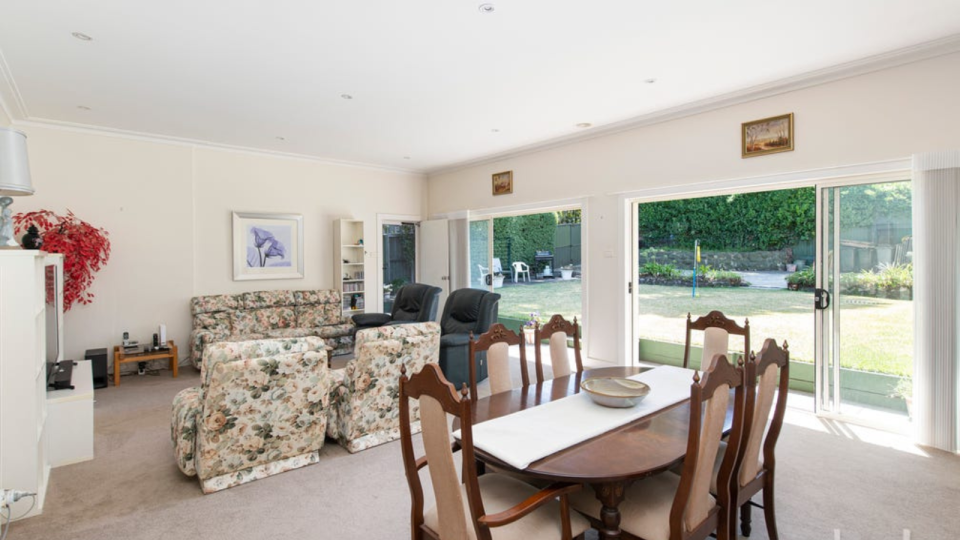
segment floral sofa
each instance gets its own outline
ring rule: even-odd
[[[204,346],[223,341],[231,342],[275,338],[317,336],[323,339],[333,355],[349,354],[352,350],[355,327],[348,317],[343,317],[340,293],[335,290],[276,290],[223,295],[198,296],[192,299],[193,329],[191,333],[191,361],[200,370]]]
[[[318,462],[318,452],[324,443],[328,418],[329,399],[335,380],[329,368],[325,341],[318,337],[306,337],[238,342],[220,342],[207,347],[202,358],[201,386],[185,389],[174,398],[171,425],[171,436],[178,465],[184,474],[199,477],[204,493],[210,493]]]
[[[331,402],[330,415],[326,432],[352,454],[399,438],[399,382],[401,365],[405,365],[408,374],[419,372],[426,363],[437,363],[439,358],[440,326],[434,322],[388,326],[362,330],[356,333],[355,358],[342,370],[333,371],[337,381]],[[411,400],[410,416],[416,419],[413,432],[419,432],[419,406],[417,400]]]

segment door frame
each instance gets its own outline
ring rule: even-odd
[[[420,215],[404,214],[385,214],[377,213],[377,229],[376,233],[377,243],[377,258],[378,262],[376,276],[376,285],[375,290],[376,294],[375,307],[376,311],[368,310],[367,312],[383,313],[383,269],[385,262],[383,258],[385,254],[383,244],[383,226],[387,224],[412,223],[415,225],[415,241],[417,247],[415,251],[415,280],[419,283],[420,275],[420,223],[423,219]]]

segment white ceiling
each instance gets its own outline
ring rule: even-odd
[[[491,0],[496,12],[484,15],[477,7],[485,0],[356,0],[339,2],[310,0],[163,0],[4,0],[0,5],[0,47],[8,81],[0,90],[6,110],[17,120],[51,121],[427,172],[584,131],[574,125],[585,121],[597,127],[960,33],[960,0],[648,1]],[[79,31],[95,38],[87,43],[70,36]]]

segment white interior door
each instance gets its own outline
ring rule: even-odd
[[[420,253],[420,282],[431,285],[441,287],[442,291],[439,300],[437,316],[438,321],[450,290],[449,231],[449,222],[445,219],[421,221],[419,249]]]

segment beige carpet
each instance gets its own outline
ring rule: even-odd
[[[197,480],[181,475],[174,462],[169,436],[170,402],[179,389],[199,383],[199,375],[188,367],[175,380],[166,371],[157,376],[125,376],[120,386],[97,391],[95,460],[53,470],[43,515],[13,523],[8,540],[207,539],[333,539],[356,538],[389,540],[409,538],[409,497],[397,442],[351,455],[329,440],[318,464],[213,494],[202,496]],[[778,504],[781,539],[833,540],[838,528],[842,539],[900,540],[903,528],[912,530],[912,540],[956,539],[960,524],[960,458],[937,452],[923,452],[890,435],[820,420],[807,413],[790,410],[779,448]],[[761,515],[757,512],[753,538],[767,539]]]

